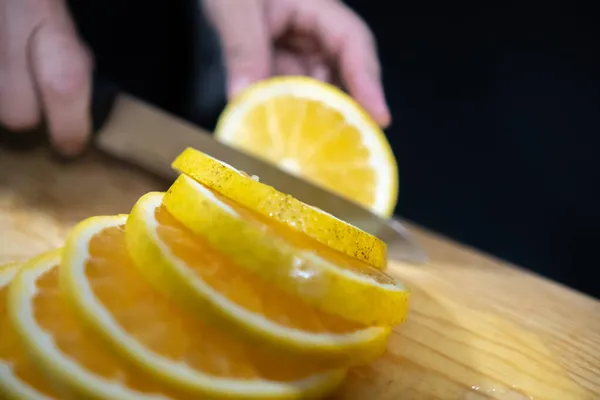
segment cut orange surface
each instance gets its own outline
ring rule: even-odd
[[[30,359],[13,325],[8,317],[8,289],[10,284],[20,268],[20,264],[0,265],[0,398],[10,400],[45,400],[58,399],[47,380]]]
[[[159,400],[182,398],[169,395],[144,374],[128,365],[106,346],[99,336],[78,319],[65,300],[59,288],[59,277],[60,251],[55,251],[37,257],[25,264],[10,286],[9,295],[9,316],[19,336],[35,363],[52,382],[52,387],[60,394],[56,398],[86,399]],[[36,389],[40,387],[36,377]]]
[[[338,385],[345,375],[343,370],[315,372],[315,366],[287,363],[274,353],[264,351],[260,345],[248,345],[215,326],[203,313],[189,314],[157,290],[139,273],[128,253],[125,240],[126,216],[93,217],[77,225],[67,239],[60,269],[61,284],[70,302],[82,317],[108,340],[119,353],[149,373],[157,380],[201,398],[296,399],[324,394]]]
[[[215,132],[218,140],[270,162],[291,173],[303,178],[359,204],[384,217],[390,216],[396,204],[398,189],[398,178],[397,165],[391,148],[383,132],[365,111],[350,97],[335,87],[308,77],[274,77],[250,86],[231,102],[220,116]]]
[[[225,254],[214,249],[205,238],[195,235],[174,218],[162,205],[163,193],[149,193],[141,198],[133,208],[126,225],[126,237],[130,253],[139,269],[154,285],[183,306],[197,313],[212,313],[242,338],[248,338],[271,346],[281,352],[317,365],[326,365],[330,367],[343,367],[367,362],[381,355],[385,349],[390,331],[389,327],[369,327],[323,311],[282,290],[254,273],[235,263]]]
[[[265,184],[212,157],[192,148],[188,148],[181,153],[172,164],[175,169],[190,176],[199,182],[222,194],[230,199],[251,209],[285,224],[289,227],[304,233],[321,243],[350,256],[358,259],[378,268],[386,268],[386,244],[380,239],[321,210],[308,205]]]
[[[405,320],[408,308],[409,293],[405,287],[383,271],[324,246],[315,245],[315,240],[259,213],[249,210],[202,185],[186,175],[181,175],[164,196],[163,204],[169,212],[187,228],[207,241],[212,247],[225,254],[238,265],[287,292],[328,313],[368,326],[392,326]]]

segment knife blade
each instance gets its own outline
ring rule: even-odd
[[[95,136],[95,146],[101,151],[109,155],[138,166],[171,182],[177,177],[178,173],[171,168],[172,161],[187,147],[192,147],[250,174],[258,176],[262,182],[272,186],[278,190],[287,193],[312,206],[317,207],[372,234],[378,236],[388,244],[389,257],[410,262],[419,263],[426,261],[426,254],[403,225],[395,219],[388,220],[377,216],[360,206],[288,173],[266,162],[219,142],[208,132],[128,94],[120,92],[115,94],[108,113],[105,108],[102,124]]]

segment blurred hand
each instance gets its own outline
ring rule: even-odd
[[[221,38],[228,75],[228,94],[230,98],[251,83],[275,75],[305,75],[344,87],[372,116],[379,124],[385,127],[390,123],[390,115],[384,96],[380,76],[380,67],[372,34],[362,19],[339,0],[203,0],[205,9]]]
[[[92,62],[89,52],[79,39],[64,0],[0,0],[0,123],[10,130],[18,132],[36,127],[45,118],[54,146],[62,153],[68,156],[77,154],[84,148],[91,129],[89,105],[91,90],[91,78]]]

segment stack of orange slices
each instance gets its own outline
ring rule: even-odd
[[[0,398],[17,399],[288,399],[321,398],[332,392],[343,380],[348,369],[371,361],[384,353],[391,330],[407,316],[409,292],[386,273],[386,250],[384,242],[330,215],[286,195],[197,150],[187,149],[172,164],[181,174],[166,193],[151,192],[141,197],[128,215],[91,217],[75,226],[62,247],[23,263],[0,267]]]

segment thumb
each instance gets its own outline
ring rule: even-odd
[[[204,4],[207,14],[220,37],[227,73],[227,90],[229,99],[231,99],[251,83],[269,77],[271,70],[271,56],[270,39],[268,35],[267,23],[264,13],[263,0],[205,0]]]

